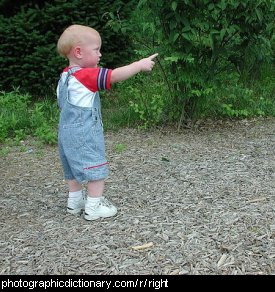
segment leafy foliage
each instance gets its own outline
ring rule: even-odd
[[[194,118],[199,102],[205,102],[213,92],[213,84],[218,82],[223,74],[236,71],[244,78],[257,73],[262,64],[272,60],[272,45],[274,6],[274,1],[267,0],[263,1],[235,0],[227,1],[223,0],[211,1],[206,0],[200,1],[189,0],[179,1],[160,1],[139,0],[139,6],[145,18],[141,21],[144,34],[148,36],[145,40],[145,46],[150,47],[159,52],[164,64],[168,82],[172,91],[173,99],[171,104],[174,108],[175,116],[181,121],[190,118]]]

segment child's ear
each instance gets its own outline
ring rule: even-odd
[[[82,54],[81,47],[80,46],[76,46],[73,50],[73,55],[77,58],[79,59],[82,58]]]

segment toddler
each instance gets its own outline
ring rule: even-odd
[[[105,149],[99,92],[99,90],[109,90],[112,84],[129,78],[142,71],[151,71],[155,63],[153,60],[158,54],[153,55],[128,65],[111,70],[111,69],[97,67],[101,57],[101,38],[99,33],[92,28],[80,25],[71,25],[63,32],[58,41],[57,46],[58,52],[68,60],[68,67],[64,69],[60,77],[57,88],[57,93],[58,103],[60,110],[60,117],[58,135],[58,147],[65,178],[68,184],[69,192],[67,207],[67,211],[72,214],[81,214],[84,209],[84,219],[89,220],[114,216],[117,212],[117,208],[108,200],[103,196],[104,186],[104,181],[108,175],[108,163],[105,156]],[[85,198],[82,189],[83,183],[87,183],[87,198]]]

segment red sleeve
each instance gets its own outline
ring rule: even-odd
[[[72,75],[87,88],[91,91],[95,92],[99,90],[109,90],[111,87],[111,81],[110,83],[111,78],[111,74],[112,70],[111,69],[101,68],[83,68],[72,74]]]

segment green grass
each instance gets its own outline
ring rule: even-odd
[[[21,94],[17,89],[12,92],[0,92],[0,143],[12,139],[17,144],[28,135],[32,135],[47,144],[55,144],[57,140],[57,134],[56,130],[59,114],[56,102],[47,99],[33,103],[32,102],[32,97],[27,94]]]

